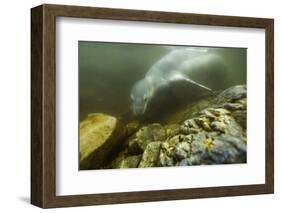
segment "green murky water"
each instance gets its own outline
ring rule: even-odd
[[[246,54],[247,50],[244,48],[221,48],[199,47],[173,46],[138,44],[110,43],[97,42],[91,42],[79,41],[79,108],[80,122],[90,113],[100,112],[112,115],[118,118],[130,117],[134,116],[131,108],[132,102],[130,95],[133,86],[138,80],[142,79],[151,67],[158,61],[166,55],[176,50],[190,48],[200,55],[208,54],[212,53],[217,55],[222,58],[226,68],[225,73],[225,77],[219,76],[211,77],[207,75],[207,81],[212,81],[214,85],[219,85],[219,88],[224,89],[233,85],[246,84]],[[166,94],[168,101],[163,103],[159,102],[162,108],[170,108],[167,104],[173,102],[173,96]],[[208,66],[207,61],[205,65],[203,61],[203,66]],[[187,92],[192,93],[192,91]]]

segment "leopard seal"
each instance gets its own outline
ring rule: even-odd
[[[152,65],[145,75],[144,78],[136,82],[132,87],[130,96],[132,101],[132,109],[134,115],[140,115],[144,114],[147,108],[148,103],[152,100],[157,91],[178,82],[184,82],[195,85],[205,91],[212,92],[213,87],[208,87],[208,85],[213,85],[208,83],[208,77],[211,77],[216,72],[222,73],[225,69],[222,58],[218,55],[214,53],[210,53],[206,52],[196,51],[186,48],[188,49],[177,49],[172,51],[158,60],[157,62]],[[213,83],[214,86],[217,82]],[[219,79],[213,79],[217,81]],[[191,90],[186,92],[192,92]]]

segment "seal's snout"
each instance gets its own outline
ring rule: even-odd
[[[135,115],[140,115],[144,114],[144,109],[140,107],[133,107],[133,111]]]
[[[136,115],[143,115],[145,112],[147,106],[147,102],[145,100],[141,99],[137,99],[137,100],[135,99],[133,103],[133,113]]]
[[[147,106],[150,97],[147,95],[151,93],[151,88],[149,87],[149,83],[145,80],[143,79],[139,81],[133,86],[131,93],[132,107],[134,115],[142,115],[145,113]]]

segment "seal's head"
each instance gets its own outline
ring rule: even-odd
[[[144,79],[139,81],[133,86],[133,87],[131,91],[132,106],[133,112],[136,115],[141,115],[145,113],[147,106],[152,94],[152,89],[149,83]]]

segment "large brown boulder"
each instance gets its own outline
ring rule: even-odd
[[[91,169],[100,168],[109,157],[110,153],[114,150],[118,142],[116,133],[117,125],[117,118],[105,114],[99,113],[93,113],[88,115],[88,117],[80,123],[80,149],[79,153],[80,161],[80,169]]]

